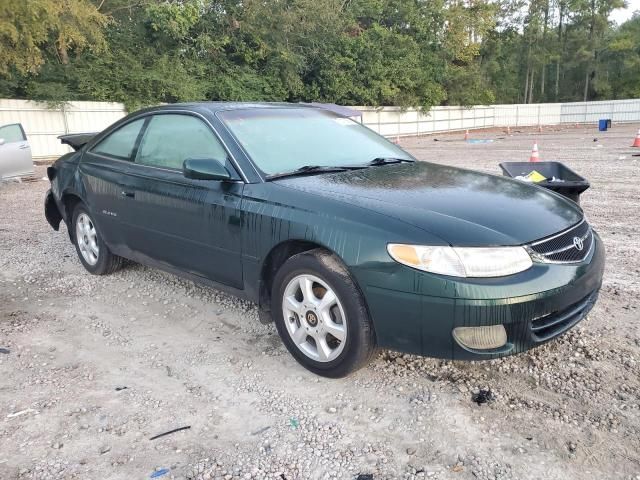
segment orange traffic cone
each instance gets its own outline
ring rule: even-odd
[[[540,161],[539,154],[539,152],[537,143],[538,142],[534,143],[529,162],[536,162]]]
[[[640,147],[640,130],[638,130],[638,132],[632,145],[632,147]]]
[[[464,139],[465,141],[468,140],[469,136],[469,131],[468,128],[465,132]]]

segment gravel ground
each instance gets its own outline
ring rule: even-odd
[[[318,478],[549,479],[640,479],[640,336],[638,300],[640,293],[640,245],[637,226],[640,213],[640,159],[629,146],[638,126],[616,126],[606,134],[586,127],[513,132],[510,136],[500,131],[472,132],[471,137],[494,140],[486,144],[466,144],[461,134],[405,139],[400,143],[420,158],[499,174],[499,161],[527,161],[534,138],[539,142],[542,159],[560,159],[592,182],[581,202],[591,223],[599,230],[607,249],[607,267],[600,302],[581,325],[556,341],[526,354],[486,363],[447,362],[382,351],[370,366],[343,380],[326,380],[306,372],[287,354],[272,326],[259,325],[255,306],[165,273],[132,264],[109,277],[93,277],[84,271],[65,232],[52,232],[43,217],[42,200],[48,181],[0,184],[0,453],[0,479],[149,478],[152,474],[185,479],[235,478],[312,479]],[[471,401],[472,392],[490,387],[494,400],[480,406]],[[151,441],[152,436],[186,425],[192,427]]]

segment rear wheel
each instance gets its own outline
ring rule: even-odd
[[[364,366],[370,359],[375,350],[375,337],[363,297],[347,271],[338,258],[326,251],[318,249],[296,255],[287,260],[276,275],[272,292],[272,312],[279,334],[290,353],[306,368],[319,375],[336,378],[344,376]]]
[[[96,225],[87,209],[82,203],[78,203],[74,209],[73,218],[73,237],[79,259],[87,271],[93,274],[100,275],[112,273],[121,267],[123,259],[120,257],[112,254],[102,239]]]

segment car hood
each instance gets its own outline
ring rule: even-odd
[[[426,162],[392,164],[345,172],[286,178],[275,181],[280,185],[363,207],[400,220],[422,229],[452,245],[457,246],[519,245],[554,234],[573,225],[582,219],[583,213],[576,204],[542,188],[507,178]]]

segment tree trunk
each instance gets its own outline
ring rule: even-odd
[[[563,37],[563,30],[565,10],[565,4],[564,0],[559,0],[559,15],[558,36],[558,40],[559,52],[557,57],[556,66],[555,94],[555,101],[557,102],[559,98],[559,90],[561,66],[564,59],[565,45],[566,41]]]
[[[545,1],[544,21],[542,43],[542,58],[541,77],[540,100],[542,103],[545,99],[545,87],[546,75],[547,53],[547,40],[546,40],[548,28],[549,18],[549,9],[550,7],[549,0]]]
[[[63,65],[68,65],[69,61],[69,58],[67,49],[66,45],[64,41],[59,41],[58,44],[58,48],[57,48],[60,60]]]
[[[533,70],[531,58],[532,56],[532,42],[530,37],[528,41],[527,62],[527,67],[525,79],[524,98],[524,104],[530,103],[529,99],[531,90],[530,79],[531,74]]]
[[[526,104],[528,103],[527,98],[528,100],[529,80],[530,70],[530,66],[528,62],[527,64],[527,69],[525,78],[524,97],[524,102],[522,103]]]
[[[559,57],[556,63],[556,68],[555,89],[555,97],[554,97],[556,102],[558,101],[559,93],[560,70],[560,60]]]
[[[594,39],[595,23],[596,5],[595,0],[591,0],[591,22],[589,30],[589,48],[591,49],[592,57],[587,63],[586,69],[585,80],[585,85],[583,99],[586,102],[588,98],[590,79],[592,76],[593,67],[593,63],[595,59],[595,50]]]
[[[531,77],[529,83],[529,102],[527,103],[533,103],[533,94],[534,80],[535,70],[533,69],[531,69]]]
[[[590,78],[590,71],[588,67],[587,70],[585,78],[585,84],[584,91],[583,100],[585,103],[588,99],[589,82]]]

